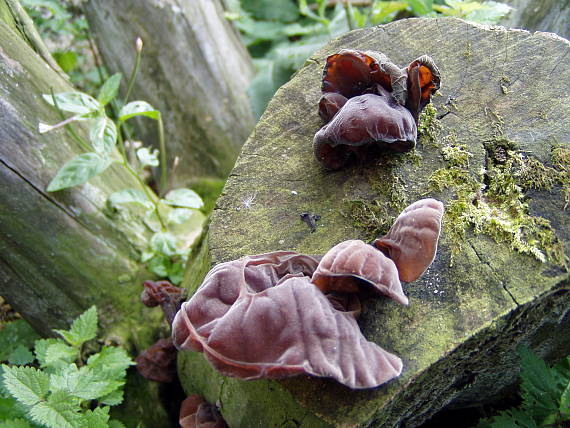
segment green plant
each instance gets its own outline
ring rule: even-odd
[[[121,74],[112,75],[103,85],[96,98],[80,92],[70,92],[44,95],[44,99],[58,110],[63,120],[54,126],[39,123],[40,134],[65,126],[72,136],[85,151],[64,164],[49,184],[46,190],[53,192],[80,185],[99,175],[112,165],[118,165],[130,174],[139,184],[139,188],[119,190],[108,197],[108,206],[113,210],[121,210],[128,206],[133,213],[142,210],[145,224],[152,233],[147,246],[142,253],[142,262],[147,263],[150,270],[162,277],[167,277],[176,284],[180,283],[191,246],[201,233],[205,217],[199,210],[203,207],[203,201],[197,193],[189,189],[168,190],[165,147],[162,116],[160,112],[144,101],[127,102],[140,61],[142,43],[139,38],[137,42],[137,61],[129,80],[127,95],[124,103],[118,103],[116,99],[121,79]],[[134,117],[145,117],[155,120],[158,125],[159,151],[129,143],[135,154],[129,158],[122,132],[125,122]],[[143,176],[149,167],[160,167],[160,198],[144,182]],[[79,136],[68,124],[75,121],[89,121],[89,143]],[[116,121],[108,116],[105,108],[112,104],[116,113]],[[72,117],[64,118],[63,111],[73,113]]]
[[[521,381],[520,392],[522,403],[519,407],[513,408],[503,411],[498,415],[491,418],[483,419],[478,423],[477,428],[499,428],[516,427],[535,428],[542,427],[563,428],[570,420],[570,356],[568,356],[558,364],[552,367],[548,367],[543,360],[536,356],[527,348],[523,346],[518,346],[517,351],[521,359],[521,368],[520,377]]]
[[[33,355],[28,349],[26,358],[9,356],[8,363],[1,366],[0,403],[0,428],[31,428],[36,427],[61,428],[118,428],[125,426],[117,420],[109,420],[110,407],[122,403],[127,368],[134,363],[123,348],[104,346],[99,352],[88,355],[86,349],[88,342],[96,338],[98,317],[94,305],[76,319],[69,330],[53,330],[63,338],[40,339],[36,341]],[[7,332],[5,327],[0,333],[0,342],[6,338]]]

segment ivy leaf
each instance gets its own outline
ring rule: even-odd
[[[150,244],[151,249],[160,254],[167,256],[174,256],[177,252],[177,244],[176,239],[171,233],[167,232],[157,232],[151,237]]]
[[[8,358],[8,362],[13,365],[25,365],[30,363],[34,361],[34,356],[30,350],[26,347],[20,344],[17,348],[12,351]]]
[[[4,324],[3,328],[0,331],[0,361],[7,361],[11,353],[20,345],[30,349],[33,345],[35,340],[39,339],[39,337],[28,323],[22,319],[18,319]]]
[[[90,356],[87,361],[87,366],[99,374],[99,378],[119,380],[125,379],[126,371],[128,367],[135,364],[123,348],[115,347],[105,347],[98,353]]]
[[[136,151],[137,157],[139,161],[141,168],[148,166],[155,167],[159,166],[160,162],[158,158],[159,152],[157,148],[152,151],[146,147],[142,147]]]
[[[29,414],[33,421],[49,428],[81,428],[81,416],[79,412],[79,407],[74,399],[70,394],[64,391],[56,391],[48,397],[46,401],[39,402],[30,409]]]
[[[81,154],[69,161],[60,169],[47,188],[48,193],[79,185],[84,183],[101,173],[111,164],[111,160],[96,153],[91,152]]]
[[[118,191],[111,194],[108,199],[108,202],[111,207],[115,208],[120,205],[125,204],[137,204],[141,205],[147,209],[153,209],[153,204],[142,191],[135,189],[123,189],[125,190]]]
[[[160,111],[154,109],[151,105],[144,101],[134,101],[129,103],[122,107],[119,113],[119,121],[123,122],[133,117],[138,116],[144,116],[157,120],[160,114]]]
[[[94,123],[90,129],[89,137],[93,147],[97,153],[108,154],[112,152],[116,144],[117,136],[117,131],[115,123],[105,115],[103,115],[96,118]]]
[[[86,311],[73,321],[71,328],[68,330],[53,330],[62,336],[67,342],[74,346],[78,347],[87,341],[95,338],[97,333],[97,324],[98,320],[96,307],[92,306]]]
[[[192,190],[188,189],[176,189],[167,193],[163,200],[165,204],[178,207],[187,208],[200,209],[203,205],[203,201],[197,193]]]
[[[116,73],[108,79],[104,83],[99,92],[98,99],[99,103],[103,106],[107,104],[115,98],[118,92],[120,84],[122,77],[122,73]]]
[[[101,108],[101,104],[94,98],[86,94],[79,92],[65,92],[63,93],[54,94],[54,97],[60,110],[85,115],[97,111]],[[44,100],[54,107],[55,105],[51,94],[42,94]]]
[[[10,393],[14,397],[20,402],[28,406],[32,406],[45,399],[49,391],[49,375],[32,367],[25,366],[19,367],[18,366],[10,367],[6,365],[2,365],[3,371],[3,383],[5,387]]]
[[[23,419],[13,419],[9,420],[5,420],[1,422],[0,423],[0,428],[33,428],[28,422]]]

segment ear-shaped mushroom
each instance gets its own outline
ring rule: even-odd
[[[438,68],[430,56],[424,55],[411,63],[407,68],[407,97],[406,106],[410,111],[414,117],[417,123],[420,114],[423,109],[429,102],[431,97],[440,87],[440,73]]]
[[[181,404],[179,419],[180,428],[227,428],[227,425],[215,405],[210,404],[202,397],[196,394],[194,394],[187,397]]]
[[[345,105],[347,101],[346,97],[340,94],[336,93],[329,92],[323,94],[319,102],[319,114],[325,122],[329,122],[340,109]]]
[[[160,305],[169,324],[171,324],[177,311],[179,310],[181,304],[185,297],[186,291],[185,289],[177,287],[167,281],[152,281],[148,280],[143,283],[144,289],[141,295],[141,300],[144,305],[148,307],[154,307]]]
[[[370,51],[363,52],[349,49],[344,49],[339,52],[328,57],[323,71],[322,92],[335,92],[349,98],[362,94],[375,84],[379,84],[388,91],[392,92],[397,102],[404,105],[406,96],[406,73],[394,64],[382,53]]]
[[[444,210],[443,203],[434,199],[423,199],[412,204],[401,213],[388,233],[384,236],[375,240],[372,244],[393,260],[398,270],[400,280],[407,282],[413,281],[420,277],[433,261],[437,250],[437,245],[441,227],[441,222]]]
[[[327,297],[303,275],[318,263],[310,257],[281,252],[248,257],[216,266],[207,276],[195,295],[182,306],[173,323],[173,338],[177,348],[203,352],[207,360],[222,374],[247,379],[287,377],[305,373],[316,376],[331,377],[352,388],[372,388],[399,375],[403,366],[401,360],[363,337],[352,313],[334,309]]]
[[[395,263],[373,247],[359,240],[349,240],[339,243],[327,252],[319,264],[311,280],[323,292],[333,291],[345,293],[357,293],[361,287],[369,287],[379,293],[392,298],[405,306],[409,303],[407,298],[404,294],[398,276],[398,272]]]
[[[170,337],[159,340],[149,348],[145,350],[135,359],[138,372],[147,379],[158,382],[165,383],[172,382],[176,377],[176,350]]]
[[[315,156],[327,169],[334,170],[341,168],[346,162],[351,152],[360,153],[362,147],[372,143],[383,145],[395,151],[402,152],[410,149],[415,146],[417,134],[416,122],[409,110],[396,102],[389,92],[378,86],[379,95],[367,94],[350,98],[346,103],[327,125],[323,126],[316,134],[313,141],[313,145]]]

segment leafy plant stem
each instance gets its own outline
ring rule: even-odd
[[[92,151],[90,145],[82,138],[77,134],[69,124],[73,120],[70,120],[66,123],[65,115],[58,105],[53,88],[50,88],[50,93],[55,107],[62,121],[60,124],[64,124],[65,128],[81,147],[88,152]]]
[[[157,120],[158,122],[158,132],[160,152],[161,160],[160,159],[161,168],[160,194],[163,195],[167,192],[167,164],[166,149],[164,137],[164,129],[162,117],[162,114],[159,112]]]
[[[141,58],[142,52],[142,48],[140,49],[136,48],[136,54],[135,63],[131,72],[129,79],[127,88],[127,92],[124,99],[124,104],[127,104],[129,98],[133,88],[136,77],[137,74],[140,67]]]
[[[344,0],[343,4],[345,11],[347,23],[348,27],[350,31],[354,30],[354,25],[351,18],[352,12],[351,7],[350,0]]]
[[[121,127],[122,123],[121,122],[117,122],[116,127],[117,125],[117,139],[118,144],[117,144],[125,165],[128,165],[128,160],[126,151],[122,134],[122,130]]]

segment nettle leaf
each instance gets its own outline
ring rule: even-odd
[[[98,320],[96,307],[92,306],[86,311],[73,321],[71,328],[68,330],[53,330],[62,336],[67,342],[74,346],[79,346],[87,341],[95,338],[97,333],[97,324]]]
[[[184,268],[184,263],[180,262],[175,262],[177,263],[173,263],[168,271],[168,279],[175,285],[177,285],[181,283],[184,278],[185,269]]]
[[[134,101],[129,103],[122,107],[119,113],[119,121],[125,121],[136,116],[144,116],[157,120],[160,114],[161,113],[153,108],[150,104],[144,101]]]
[[[137,157],[139,161],[141,168],[148,166],[153,167],[158,167],[160,163],[158,157],[159,153],[158,149],[151,150],[151,149],[146,147],[142,147],[136,151]]]
[[[76,402],[70,394],[64,391],[56,391],[48,397],[46,401],[39,402],[30,409],[29,414],[33,421],[49,428],[80,428],[82,425],[81,420],[82,416],[79,412],[80,409]]]
[[[30,350],[26,347],[22,345],[17,346],[8,357],[8,362],[13,365],[25,365],[30,363],[34,361],[34,356]]]
[[[199,209],[203,206],[203,202],[201,198],[197,193],[192,190],[188,189],[175,189],[167,193],[163,200],[165,204],[178,207],[187,208]]]
[[[84,413],[82,417],[82,421],[85,427],[92,428],[106,428],[110,425],[108,424],[109,418],[109,412],[110,408],[107,406],[103,407],[98,407],[93,410],[88,410]]]
[[[54,94],[54,97],[57,103],[58,108],[64,111],[76,113],[83,115],[97,111],[101,108],[101,104],[95,99],[89,95],[79,92],[66,92],[62,93]],[[51,94],[42,94],[44,100],[54,107],[55,105]]]
[[[93,147],[97,153],[108,154],[112,152],[116,144],[117,138],[117,131],[115,123],[105,115],[103,115],[96,118],[94,123],[90,129],[89,137]]]
[[[16,419],[25,416],[26,410],[25,406],[17,402],[15,398],[11,396],[7,397],[0,397],[0,420],[12,419]],[[0,427],[2,427],[1,423]]]
[[[123,389],[117,389],[115,390],[109,394],[102,397],[97,400],[101,403],[106,405],[113,406],[117,405],[123,402],[124,397],[124,393]]]
[[[0,423],[0,428],[33,428],[28,422],[23,419],[13,419],[9,420],[5,420],[1,422]]]
[[[31,406],[45,399],[49,391],[49,375],[32,367],[25,366],[19,367],[18,366],[10,367],[6,365],[2,365],[3,371],[3,383],[5,387],[10,393],[14,397],[24,405]]]
[[[108,202],[111,207],[115,208],[120,205],[125,204],[137,204],[141,205],[147,209],[153,209],[153,204],[142,191],[135,189],[123,189],[125,190],[118,191],[111,194],[108,199]]]
[[[151,259],[148,265],[148,269],[153,273],[163,278],[168,277],[169,272],[171,267],[171,263],[170,258],[162,255],[158,255]]]
[[[27,322],[21,319],[6,323],[0,331],[0,361],[7,361],[11,353],[20,345],[30,349],[33,345],[35,340],[39,338],[37,334]]]
[[[48,346],[58,343],[65,343],[61,339],[49,338],[47,339],[40,339],[36,341],[34,347],[35,347],[34,352],[35,356],[39,363],[41,367],[46,367],[46,355]]]
[[[109,428],[126,428],[124,424],[121,422],[117,420],[110,420],[109,423]]]
[[[124,379],[126,375],[126,371],[128,367],[135,364],[134,362],[123,348],[115,347],[105,347],[98,353],[90,356],[87,361],[87,366],[93,370],[103,379],[120,380]]]
[[[116,73],[108,79],[104,83],[99,92],[98,99],[101,105],[105,105],[115,98],[118,93],[119,88],[122,77],[122,73]]]
[[[68,161],[58,172],[47,187],[47,192],[53,192],[82,184],[101,173],[111,164],[111,160],[97,153],[83,153]]]
[[[76,360],[79,356],[79,352],[77,348],[68,345],[62,342],[52,344],[48,345],[45,352],[45,367],[61,367],[71,363]]]
[[[90,368],[85,366],[78,369],[74,364],[72,364],[55,374],[50,375],[50,387],[51,391],[58,390],[66,391],[70,394],[82,400],[90,400],[99,398],[105,396],[121,387],[125,383],[112,380],[102,380],[99,375]]]
[[[151,249],[160,254],[167,256],[174,256],[177,252],[177,242],[175,237],[171,233],[162,231],[156,233],[151,237],[150,244]]]

